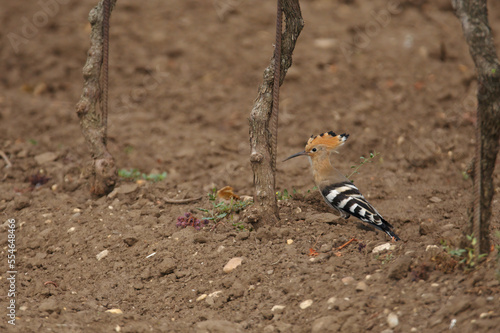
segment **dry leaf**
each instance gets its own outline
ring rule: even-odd
[[[220,199],[229,200],[233,199],[238,200],[240,199],[240,197],[234,193],[233,188],[230,186],[226,186],[217,191],[217,197]]]
[[[309,256],[318,256],[319,254],[315,249],[311,248],[309,250]]]

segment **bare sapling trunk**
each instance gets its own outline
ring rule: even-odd
[[[277,143],[277,138],[279,87],[283,82],[287,71],[292,64],[292,54],[298,37],[304,25],[300,9],[299,0],[278,0],[277,19],[277,41],[275,47],[280,49],[276,50],[269,66],[264,70],[263,80],[249,118],[250,128],[250,141],[251,151],[250,160],[254,176],[255,198],[254,208],[256,217],[256,222],[266,224],[275,223],[279,220],[279,216],[275,191]],[[281,22],[282,18],[281,9],[285,17],[285,31],[281,32]],[[277,59],[281,59],[276,64]]]
[[[488,19],[487,0],[452,0],[455,12],[462,25],[464,35],[477,71],[478,87],[477,95],[478,103],[476,129],[476,153],[474,167],[474,198],[472,224],[471,230],[477,241],[475,245],[475,254],[487,254],[490,250],[490,221],[492,214],[492,201],[494,192],[493,175],[497,155],[499,150],[500,128],[500,65],[494,45]]]
[[[100,196],[105,195],[113,189],[116,182],[116,171],[115,161],[107,149],[107,100],[108,76],[109,18],[112,10],[117,0],[101,0],[96,7],[89,12],[89,21],[91,25],[91,44],[86,63],[83,68],[84,86],[80,100],[76,106],[76,111],[80,121],[80,126],[92,156],[93,160],[90,175],[90,190],[93,195]],[[98,102],[100,102],[100,110],[98,110]]]

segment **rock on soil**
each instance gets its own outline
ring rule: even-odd
[[[224,273],[229,273],[233,271],[235,269],[242,264],[243,260],[244,259],[240,257],[237,257],[233,258],[227,262],[223,269]]]

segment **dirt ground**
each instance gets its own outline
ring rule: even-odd
[[[111,20],[109,148],[121,170],[135,168],[146,174],[168,173],[165,180],[138,182],[121,177],[114,194],[96,200],[90,197],[85,173],[90,159],[74,110],[83,86],[82,70],[89,44],[88,12],[98,1],[0,1],[1,36],[0,65],[0,147],[13,165],[0,158],[0,193],[1,305],[0,332],[445,332],[494,332],[500,325],[500,287],[496,248],[479,268],[471,270],[448,252],[471,245],[459,243],[467,225],[472,183],[464,172],[473,155],[476,80],[473,66],[457,20],[448,1],[354,1],[310,0],[301,2],[305,26],[295,49],[293,64],[282,87],[278,160],[302,150],[309,136],[331,130],[350,134],[349,140],[332,162],[347,175],[369,153],[380,153],[351,177],[369,200],[393,226],[403,241],[392,244],[386,235],[363,226],[360,221],[337,219],[315,191],[308,161],[298,158],[278,165],[281,224],[256,229],[237,212],[229,214],[214,228],[214,221],[201,230],[176,227],[177,218],[189,212],[200,218],[219,213],[208,196],[212,189],[231,185],[238,195],[253,195],[252,176],[249,160],[248,118],[264,70],[273,52],[275,1],[213,0],[119,1]],[[16,219],[15,298],[8,296],[8,219]],[[500,3],[489,0],[491,22],[498,46],[500,42]],[[499,173],[497,168],[492,233],[499,229]],[[243,257],[242,265],[227,274],[222,268],[234,257]],[[9,324],[7,305],[16,300],[15,326]],[[170,199],[200,198],[187,204],[169,203]],[[353,237],[358,240],[340,250],[336,248]],[[375,247],[385,244],[390,248],[373,254]]]

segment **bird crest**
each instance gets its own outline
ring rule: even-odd
[[[305,148],[306,151],[310,151],[313,146],[322,145],[326,146],[327,148],[332,150],[342,145],[346,141],[350,134],[343,134],[337,135],[334,131],[330,131],[315,136],[313,135],[308,141]]]

